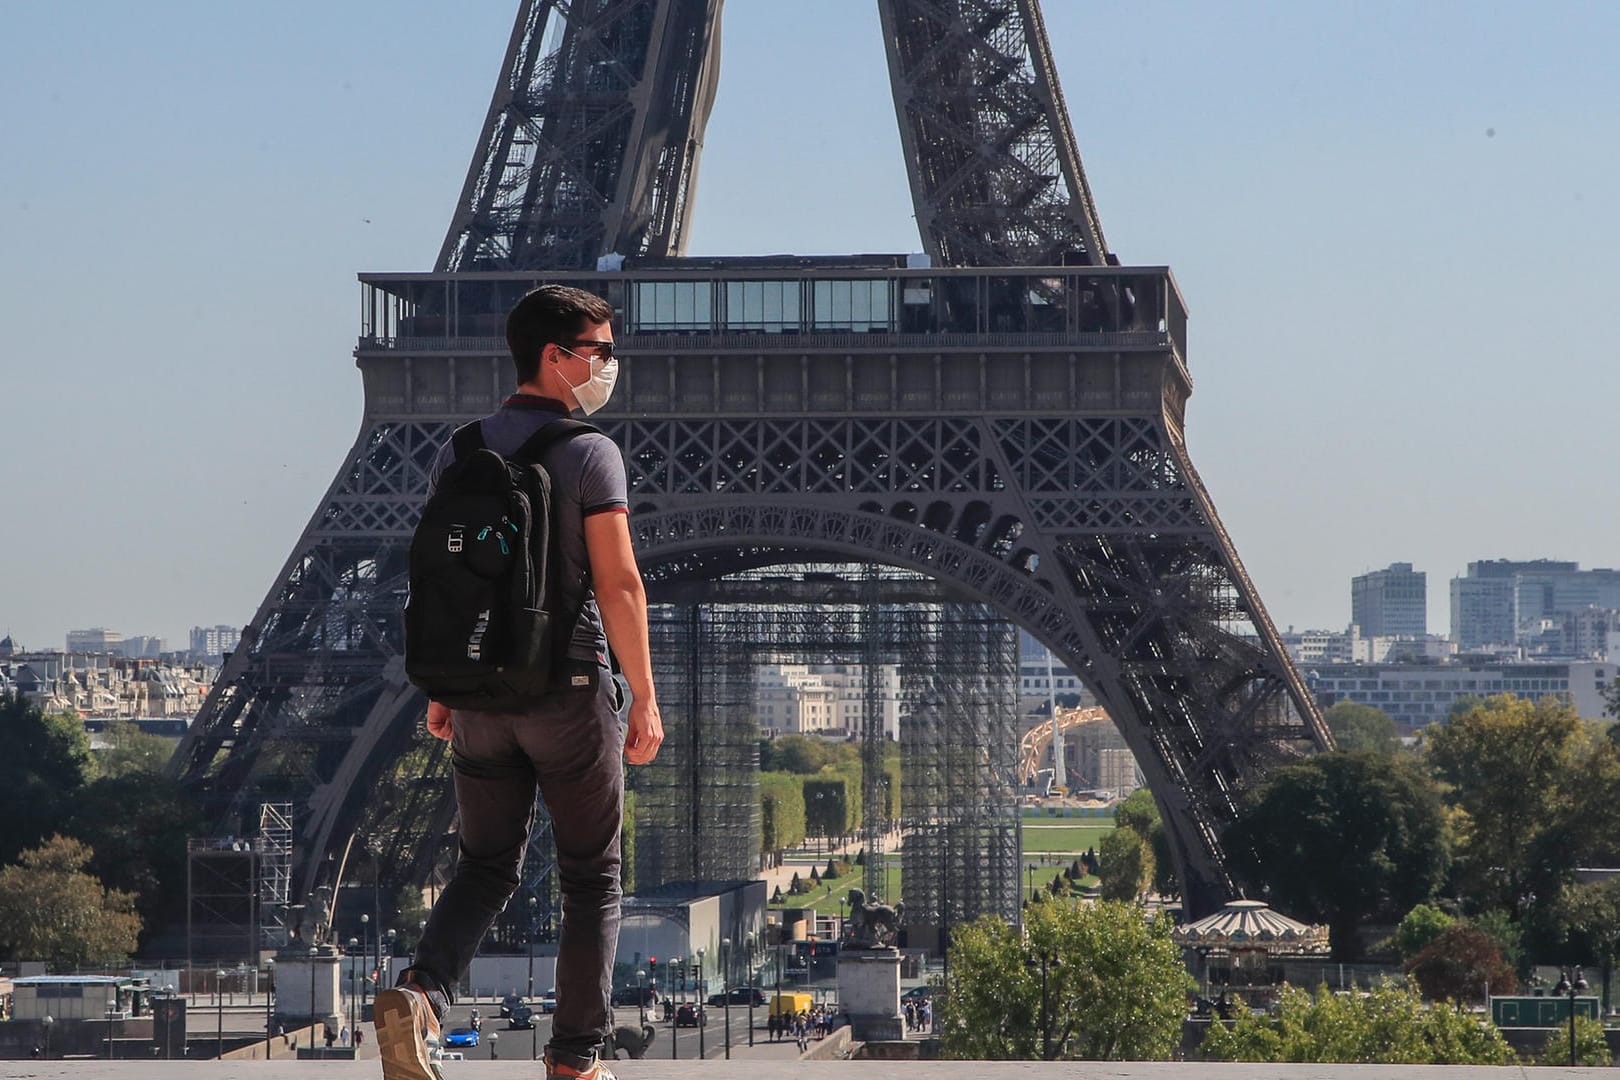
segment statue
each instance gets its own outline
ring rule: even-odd
[[[325,947],[329,942],[333,891],[329,885],[320,885],[311,896],[311,902],[304,912],[306,923],[301,925],[300,929],[307,925],[309,929],[307,934],[301,933],[301,937],[312,947]]]
[[[845,927],[844,947],[859,949],[893,948],[897,940],[898,930],[903,920],[904,904],[898,901],[893,907],[876,903],[867,903],[863,890],[851,888],[848,892],[850,911]]]
[[[628,1025],[621,1025],[614,1027],[604,1044],[604,1055],[613,1060],[619,1060],[619,1052],[623,1051],[631,1059],[641,1059],[645,1056],[654,1039],[656,1032],[652,1025],[643,1023],[639,1030]]]

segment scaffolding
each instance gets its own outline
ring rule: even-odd
[[[707,582],[654,582],[653,649],[666,733],[664,748],[639,785],[636,854],[637,891],[690,882],[718,883],[754,876],[760,845],[756,720],[753,713],[753,671],[759,663],[844,664],[862,667],[863,720],[858,733],[862,764],[860,837],[867,853],[861,885],[868,896],[890,902],[885,838],[898,826],[902,834],[901,880],[912,944],[934,947],[951,924],[989,913],[1015,921],[1020,897],[1018,807],[1013,776],[1017,744],[1017,640],[1015,628],[986,607],[963,602],[947,587],[916,574],[881,567],[809,566],[737,573]],[[885,772],[881,669],[890,663],[900,668],[902,790],[896,822]]]
[[[1017,734],[1017,629],[982,605],[951,603],[925,608],[902,678],[907,700],[901,719],[904,823],[902,866],[909,944],[944,949],[952,927],[987,914],[1015,922],[1019,913],[1020,820],[1014,774]]]
[[[291,928],[287,924],[291,893],[294,835],[291,803],[261,803],[258,848],[259,854],[257,878],[258,918],[258,944],[261,949],[278,950],[288,946]]]
[[[734,639],[733,624],[708,603],[657,604],[649,611],[649,631],[665,739],[657,758],[636,781],[635,887],[638,894],[674,886],[747,880],[755,875],[760,841],[761,815],[758,792],[758,727],[753,712],[753,664],[749,651]]]

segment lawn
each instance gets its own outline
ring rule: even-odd
[[[1072,863],[1073,856],[1056,856],[1052,852],[1077,852],[1096,847],[1102,837],[1113,830],[1113,824],[1091,826],[1067,825],[1039,825],[1026,820],[1023,826],[1023,850],[1020,865],[1022,891],[1027,895],[1030,885],[1029,867],[1034,866],[1033,881],[1035,888],[1044,888],[1049,881]],[[814,887],[814,891],[791,896],[784,892],[784,907],[811,908],[823,914],[840,914],[842,901],[849,889],[862,887],[864,867],[853,867],[850,873]],[[879,896],[887,904],[904,897],[901,880],[901,857],[897,852],[885,855],[885,886]],[[1094,876],[1083,879],[1085,885],[1096,884]],[[800,875],[808,884],[808,868]]]
[[[791,896],[783,891],[784,907],[811,908],[823,914],[841,914],[841,903],[850,888],[863,888],[864,867],[852,867],[852,872],[813,887],[813,891]],[[879,898],[886,903],[891,903],[900,897],[901,862],[899,854],[885,856],[885,886]],[[808,884],[808,872],[801,874],[801,879]]]
[[[1102,837],[1113,831],[1113,823],[1093,825],[1043,825],[1026,820],[1023,825],[1023,848],[1026,855],[1047,852],[1079,852],[1096,847]]]

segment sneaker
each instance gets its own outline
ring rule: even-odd
[[[558,1061],[549,1050],[544,1056],[545,1071],[546,1080],[616,1080],[615,1076],[600,1058],[596,1058],[589,1067],[580,1068]]]
[[[384,1080],[443,1080],[443,1076],[434,1058],[442,1042],[439,1012],[432,998],[441,994],[423,989],[412,982],[378,992],[374,1007],[374,1018],[377,1046],[382,1063]]]

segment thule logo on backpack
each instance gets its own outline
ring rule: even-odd
[[[491,614],[490,608],[479,612],[473,631],[468,640],[467,655],[468,659],[474,661],[481,661],[481,643],[487,631]]]

